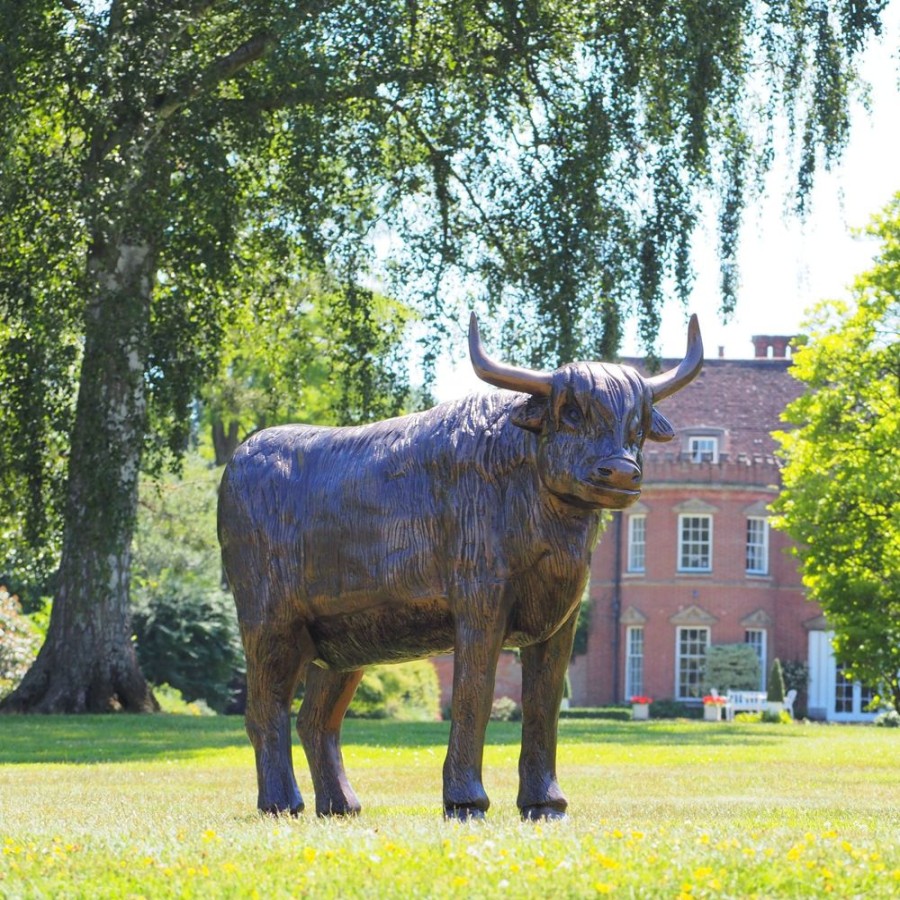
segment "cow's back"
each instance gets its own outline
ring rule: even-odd
[[[349,667],[381,659],[400,659],[450,649],[452,643],[451,596],[462,581],[507,578],[509,564],[502,545],[511,516],[522,526],[524,506],[535,503],[533,477],[524,458],[525,434],[507,423],[508,395],[494,393],[440,406],[423,413],[360,427],[334,429],[287,425],[259,432],[239,447],[226,470],[220,491],[219,526],[225,569],[237,601],[242,626],[291,614],[309,627],[327,663]]]

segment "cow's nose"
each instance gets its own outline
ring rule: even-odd
[[[605,459],[596,467],[596,477],[601,481],[613,487],[628,490],[634,490],[640,487],[642,479],[641,469],[633,462],[624,458]]]

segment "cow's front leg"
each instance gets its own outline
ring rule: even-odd
[[[571,657],[577,614],[547,640],[521,649],[521,657],[523,681],[522,692],[523,724],[519,766],[520,784],[517,803],[523,818],[533,819],[561,818],[565,816],[567,801],[557,782],[556,771],[556,754],[559,711],[564,689],[566,671]]]
[[[482,783],[482,764],[485,733],[491,711],[496,668],[504,634],[503,624],[493,621],[468,621],[457,622],[451,712],[452,719],[448,748],[443,771],[445,817],[459,819],[482,818],[490,805]]]
[[[346,776],[340,744],[340,732],[346,710],[363,675],[361,670],[345,672],[324,670],[312,664],[308,669],[304,699],[297,719],[297,729],[307,757],[316,797],[316,811],[319,816],[357,814],[360,810],[360,804]]]

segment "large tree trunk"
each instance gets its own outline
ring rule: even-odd
[[[146,427],[145,367],[147,327],[155,261],[151,246],[118,239],[108,243],[99,239],[94,245],[89,263],[93,294],[86,318],[84,354],[68,472],[68,492],[62,556],[47,638],[33,667],[0,708],[10,712],[92,712],[114,710],[151,711],[159,708],[140,670],[132,638],[129,604],[129,572],[142,446]]]

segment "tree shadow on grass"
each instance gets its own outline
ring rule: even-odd
[[[68,763],[73,764],[117,763],[189,759],[227,749],[251,750],[241,716],[194,717],[170,715],[122,715],[96,716],[0,716],[0,764]],[[638,723],[579,719],[560,722],[559,743],[658,745],[762,745],[789,737],[801,737],[799,731],[780,726],[777,733],[756,726],[660,721]],[[446,747],[450,726],[448,722],[399,722],[387,720],[347,719],[343,733],[343,745],[386,748]],[[497,745],[518,745],[521,739],[521,723],[490,722],[486,743]]]
[[[201,717],[159,714],[154,715],[113,714],[109,715],[47,716],[0,716],[0,764],[57,763],[86,764],[185,759],[220,749],[250,747],[241,718],[229,716]]]

